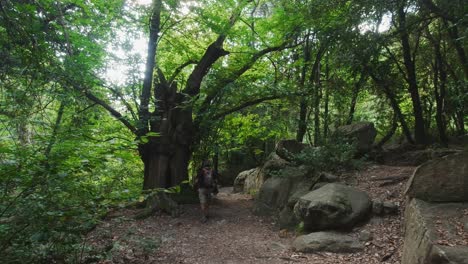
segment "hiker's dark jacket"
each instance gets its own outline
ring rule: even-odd
[[[212,185],[208,186],[207,187],[204,181],[203,168],[201,168],[198,170],[197,177],[197,188],[211,188],[216,187]],[[218,174],[216,170],[212,169],[212,173],[213,181],[216,185],[218,178]]]

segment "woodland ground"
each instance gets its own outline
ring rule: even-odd
[[[366,244],[365,250],[359,253],[347,254],[322,253],[308,254],[294,252],[290,246],[297,234],[276,228],[274,219],[252,215],[253,199],[250,195],[232,194],[232,188],[222,188],[211,209],[212,216],[207,223],[201,223],[198,204],[182,205],[182,214],[176,218],[160,213],[142,220],[133,220],[137,210],[122,210],[111,213],[107,219],[88,235],[86,247],[94,248],[95,255],[100,255],[100,260],[87,257],[87,262],[110,263],[314,263],[318,264],[347,263],[369,264],[376,263],[400,263],[402,248],[402,213],[404,209],[403,196],[404,182],[381,187],[382,182],[368,180],[375,177],[411,175],[415,167],[402,166],[368,165],[360,171],[342,173],[340,177],[342,181],[368,192],[372,199],[400,203],[400,214],[396,216],[375,217],[368,222],[354,229],[350,235],[356,236],[363,230],[369,231],[374,238]]]

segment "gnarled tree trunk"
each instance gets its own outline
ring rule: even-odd
[[[139,152],[144,165],[144,180],[143,189],[166,188],[179,184],[184,180],[188,179],[188,165],[191,155],[191,146],[198,130],[193,126],[191,99],[199,94],[201,83],[211,67],[219,58],[228,54],[223,48],[223,44],[226,37],[222,32],[215,41],[208,46],[202,57],[195,66],[182,93],[177,93],[177,83],[169,83],[162,72],[156,67],[155,60],[157,53],[156,45],[160,29],[161,0],[154,0],[150,31],[149,50],[146,67],[145,78],[142,91],[139,118],[139,125],[137,135],[142,142],[139,146]],[[230,19],[230,27],[234,25],[243,8],[239,7],[234,12]],[[152,88],[154,88],[154,96],[155,108],[154,112],[149,113],[149,100]],[[158,80],[153,80],[153,71],[157,69]]]
[[[193,126],[192,123],[192,112],[190,107],[185,108],[181,107],[184,100],[181,94],[175,92],[176,87],[166,89],[166,91],[171,91],[163,96],[157,96],[160,102],[158,105],[160,110],[152,115],[153,119],[150,123],[151,127],[151,131],[159,135],[149,137],[148,142],[140,145],[140,155],[144,164],[144,180],[143,189],[150,189],[158,187],[167,188],[181,183],[183,180],[188,179],[187,169],[190,158]],[[158,87],[159,91],[166,88]]]

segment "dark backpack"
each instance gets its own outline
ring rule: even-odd
[[[202,171],[203,183],[204,187],[212,187],[214,184],[214,178],[213,180],[214,175],[213,175],[214,173],[212,169],[210,168],[203,168]]]

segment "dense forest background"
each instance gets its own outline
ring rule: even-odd
[[[291,138],[316,146],[327,145],[336,127],[358,121],[372,121],[378,130],[377,145],[406,143],[432,147],[445,146],[466,132],[468,104],[466,43],[468,35],[467,6],[464,0],[341,0],[333,1],[311,0],[168,0],[139,1],[69,0],[0,0],[0,187],[0,253],[7,262],[25,263],[61,259],[78,262],[85,246],[81,238],[111,208],[144,199],[144,190],[176,186],[188,179],[203,158],[213,157],[221,170],[237,158],[247,156],[258,164],[270,153],[278,139]],[[145,39],[144,48],[135,41]]]

